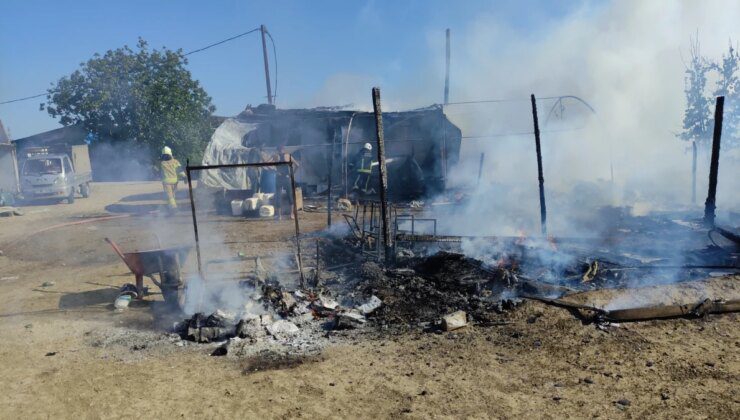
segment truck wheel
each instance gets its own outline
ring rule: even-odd
[[[80,185],[80,192],[83,198],[87,198],[89,197],[91,192],[91,188],[89,183],[85,183],[85,184]]]
[[[67,198],[68,205],[69,204],[73,204],[75,200],[75,188],[73,187],[70,192],[70,194]]]

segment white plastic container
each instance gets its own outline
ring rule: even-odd
[[[260,195],[259,200],[259,204],[260,206],[271,205],[271,202],[274,195],[274,193],[259,193]]]
[[[261,206],[259,211],[260,217],[274,217],[275,213],[275,208],[271,205],[265,205]]]
[[[259,207],[259,198],[255,197],[251,197],[253,198],[248,198],[244,200],[243,205],[243,210],[246,211],[254,211],[258,209]]]
[[[130,295],[119,295],[114,302],[114,308],[118,310],[122,310],[127,309],[132,299]]]
[[[232,216],[241,216],[243,212],[242,208],[243,204],[243,200],[232,200],[231,203]]]

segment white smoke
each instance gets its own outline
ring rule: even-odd
[[[463,131],[463,136],[497,135],[489,138],[464,139],[459,167],[449,171],[450,184],[475,185],[480,152],[486,152],[481,206],[519,212],[518,218],[538,218],[537,175],[533,135],[529,94],[537,95],[543,154],[545,185],[552,216],[606,204],[631,205],[640,215],[655,209],[674,209],[691,205],[691,155],[688,143],[678,140],[675,134],[681,130],[684,108],[684,73],[690,39],[698,33],[703,55],[719,59],[731,40],[740,40],[740,3],[732,1],[695,1],[649,2],[633,0],[582,4],[566,15],[528,26],[506,20],[494,9],[479,14],[463,28],[452,28],[451,102],[497,98],[512,99],[516,101],[488,104],[446,106],[446,113]],[[369,80],[383,88],[383,110],[409,109],[440,102],[444,77],[444,27],[428,33],[429,62],[403,64],[416,70],[407,87],[382,84],[385,74],[364,75],[353,78],[344,74],[329,77],[326,86],[334,95],[370,104],[370,83],[342,83],[338,91],[335,81]],[[720,168],[718,206],[720,213],[737,207],[740,201],[737,195],[738,154],[724,148]],[[707,190],[708,153],[699,153],[696,203],[702,204]],[[562,111],[549,96],[574,95],[584,99],[596,110],[596,115],[574,100],[565,100]],[[563,229],[574,223],[563,221]],[[508,225],[500,228],[524,228]]]
[[[592,117],[585,107],[566,101],[565,120],[543,126],[554,101],[542,100],[538,103],[541,124],[546,183],[551,188],[566,188],[576,180],[611,179],[609,155],[614,164],[614,178],[621,188],[635,188],[634,193],[655,200],[686,202],[690,195],[690,155],[686,151],[686,144],[676,139],[674,133],[680,130],[684,106],[682,48],[685,52],[690,38],[698,29],[704,53],[717,57],[725,49],[729,38],[738,39],[737,20],[740,16],[740,4],[727,2],[657,2],[619,1],[597,8],[586,6],[534,37],[529,37],[490,16],[478,18],[461,36],[463,66],[457,66],[457,98],[522,98],[523,103],[503,103],[481,111],[480,107],[449,107],[450,117],[479,134],[531,131],[531,114],[527,97],[531,93],[541,96],[568,94],[583,98],[595,107],[598,118]],[[489,172],[494,179],[520,178],[535,182],[533,139],[530,135],[486,140],[465,143],[465,152],[474,156],[479,149],[491,150]],[[581,127],[585,122],[585,130],[548,134],[548,129]],[[726,167],[721,181],[731,181],[738,168]],[[706,183],[702,176],[699,187]]]

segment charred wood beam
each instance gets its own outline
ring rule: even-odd
[[[713,314],[740,311],[740,300],[728,301],[714,301],[707,299],[697,304],[671,305],[624,309],[618,310],[606,311],[603,315],[606,320],[624,322],[666,318],[685,317],[699,317],[708,314]]]
[[[327,194],[327,226],[330,227],[332,226],[332,182],[333,168],[335,148],[335,144],[337,136],[337,131],[336,127],[332,126],[329,129],[332,141],[329,152],[328,173],[328,178],[327,183],[328,187]]]
[[[386,263],[390,263],[393,255],[392,250],[392,238],[390,232],[390,216],[387,199],[387,174],[383,128],[380,90],[377,86],[372,89],[372,95],[375,119],[376,127],[377,149],[379,173],[379,192],[382,228],[382,236]]]
[[[522,295],[523,298],[534,300],[575,311],[583,319],[587,321],[596,321],[629,322],[682,317],[699,317],[709,314],[736,312],[740,311],[740,300],[725,301],[706,299],[700,302],[691,304],[661,305],[613,310],[609,311],[592,306],[579,304],[562,299],[553,299],[530,295]]]
[[[714,227],[716,203],[716,192],[721,139],[723,118],[724,96],[718,96],[716,100],[712,150],[710,165],[709,186],[708,195],[705,204],[705,209],[704,220],[707,225]]]
[[[544,188],[544,182],[542,158],[541,152],[540,135],[535,95],[531,93],[531,102],[533,119],[537,161],[538,171],[539,195],[540,204],[541,226],[542,236],[547,236],[546,218],[546,208]]]

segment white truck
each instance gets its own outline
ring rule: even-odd
[[[20,176],[21,194],[25,200],[44,199],[52,199],[56,198],[73,203],[78,192],[85,199],[91,192],[92,173],[89,154],[88,145],[75,145],[58,147],[36,147],[24,149],[21,153],[21,172]]]

